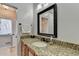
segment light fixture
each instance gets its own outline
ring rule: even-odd
[[[37,5],[37,10],[38,10],[44,7],[48,6],[49,3],[41,3]]]
[[[44,7],[48,6],[49,3],[44,3],[43,5]]]
[[[37,10],[38,10],[42,8],[42,4],[38,4],[37,6]]]

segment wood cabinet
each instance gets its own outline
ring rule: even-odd
[[[21,56],[37,56],[37,55],[33,49],[28,46],[28,45],[23,43],[22,41],[21,44]]]
[[[33,49],[29,47],[29,56],[37,56],[37,55]]]

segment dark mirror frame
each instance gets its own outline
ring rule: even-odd
[[[48,37],[52,36],[53,38],[57,38],[57,4],[56,3],[51,6],[45,9],[37,14],[37,31],[38,35],[48,36]],[[53,9],[54,9],[54,16],[51,17],[54,17],[54,34],[41,33],[40,32],[40,16],[41,14],[50,10]]]

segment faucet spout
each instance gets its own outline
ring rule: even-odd
[[[50,41],[54,40],[53,39],[52,35],[50,38]]]

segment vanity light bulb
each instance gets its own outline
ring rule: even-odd
[[[45,2],[44,7],[48,6],[48,3],[46,3]]]
[[[42,8],[42,4],[38,4],[37,6],[37,10],[38,10]]]

